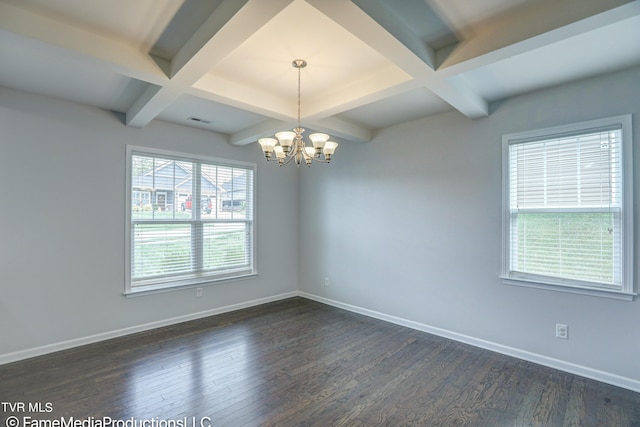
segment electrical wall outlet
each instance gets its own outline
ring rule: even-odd
[[[324,279],[324,286],[327,287],[329,286],[329,279],[330,278],[326,277]]]
[[[203,288],[199,288],[201,287],[197,288],[196,289],[196,297],[198,298],[203,296]]]
[[[556,337],[562,339],[568,339],[568,325],[560,324],[556,324]]]

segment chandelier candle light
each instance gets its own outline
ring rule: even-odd
[[[276,133],[274,138],[260,138],[258,141],[264,153],[265,157],[268,161],[274,160],[273,153],[280,166],[289,163],[293,158],[298,167],[303,160],[309,167],[313,161],[324,163],[329,163],[338,145],[337,143],[329,140],[330,136],[323,133],[316,133],[309,135],[312,146],[306,146],[301,133],[305,131],[300,124],[300,79],[301,69],[307,66],[306,60],[297,59],[292,62],[293,67],[298,69],[297,114],[297,127],[290,131],[284,131]]]

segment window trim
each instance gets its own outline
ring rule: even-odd
[[[635,286],[633,274],[634,265],[633,198],[632,114],[623,115],[528,131],[503,135],[502,141],[502,269],[500,277],[505,284],[609,298],[632,301],[637,295],[634,291]],[[585,133],[610,126],[620,126],[622,134],[621,150],[622,162],[622,203],[621,222],[623,229],[621,236],[622,257],[621,262],[622,285],[621,289],[598,287],[577,280],[537,277],[510,272],[511,256],[510,174],[509,145],[575,134]]]
[[[126,298],[205,286],[254,278],[258,276],[256,250],[257,246],[256,239],[256,199],[257,165],[252,163],[207,156],[139,146],[127,145],[126,150],[125,175],[125,288],[123,294]],[[206,275],[201,276],[195,273],[189,277],[185,277],[175,280],[167,280],[159,279],[154,283],[132,286],[132,254],[131,250],[132,238],[131,232],[132,218],[132,161],[133,155],[143,155],[155,156],[190,162],[202,162],[225,167],[240,167],[253,170],[251,211],[252,245],[251,250],[252,268],[249,273],[245,268],[235,274],[232,270],[230,273],[216,276]],[[199,206],[196,213],[198,220],[200,217]]]

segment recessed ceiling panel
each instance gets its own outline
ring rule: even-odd
[[[640,65],[640,49],[636,47],[640,41],[640,15],[635,17],[585,33],[484,66],[462,74],[456,77],[462,79],[487,101],[493,101],[563,83],[570,81],[606,73],[615,70]]]
[[[410,78],[405,73],[381,55],[324,15],[303,0],[295,0],[272,20],[257,31],[234,51],[215,66],[210,73],[221,81],[231,81],[248,88],[255,88],[256,93],[267,92],[295,103],[297,87],[297,71],[290,63],[296,58],[307,60],[308,66],[302,70],[301,89],[303,98],[313,98],[340,88],[346,88],[341,95],[349,97],[348,88],[357,86],[358,81],[380,73],[381,69],[394,69],[393,73],[386,73],[387,78],[369,89],[373,91],[395,85]],[[207,88],[196,84],[198,88],[205,90],[209,89],[215,92],[216,88]]]
[[[137,98],[141,95],[149,84],[138,80],[120,75],[96,63],[87,61],[68,52],[11,34],[0,31],[0,58],[11,58],[10,62],[0,60],[0,85],[55,97],[119,112],[126,112]]]

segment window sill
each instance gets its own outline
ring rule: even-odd
[[[128,290],[122,294],[127,298],[132,298],[149,295],[189,289],[198,287],[202,287],[256,278],[259,274],[255,273],[251,273],[249,274],[245,274],[214,279],[199,279],[176,283],[171,283],[153,284],[141,286],[137,286],[136,289]]]
[[[569,293],[591,296],[628,301],[633,301],[637,294],[614,290],[600,289],[581,287],[547,282],[535,281],[525,279],[501,276],[504,284],[509,285],[525,287]]]

